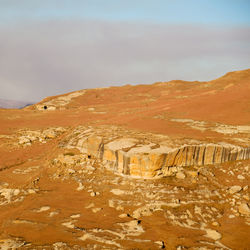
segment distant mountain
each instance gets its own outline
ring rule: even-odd
[[[12,100],[0,99],[0,108],[9,109],[18,109],[23,108],[30,105],[32,104],[27,102],[21,101],[16,101]]]

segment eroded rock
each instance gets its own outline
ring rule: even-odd
[[[219,144],[204,144],[198,141],[196,145],[173,146],[173,142],[169,142],[169,145],[157,143],[150,141],[141,142],[141,139],[128,137],[126,138],[117,138],[120,134],[114,134],[110,136],[108,130],[101,134],[99,130],[87,129],[83,127],[79,127],[76,131],[72,133],[72,137],[69,136],[68,142],[66,144],[66,148],[75,148],[79,149],[81,153],[88,155],[89,158],[93,157],[103,163],[104,166],[111,170],[122,174],[146,178],[157,178],[167,176],[176,176],[181,179],[185,177],[184,176],[181,171],[183,167],[190,166],[202,166],[210,164],[214,164],[223,163],[229,161],[241,160],[250,158],[250,149],[223,143]],[[77,133],[77,137],[73,136]]]
[[[229,193],[232,194],[234,194],[241,191],[242,189],[242,187],[237,185],[234,186],[233,186],[229,189]]]
[[[240,214],[248,216],[250,216],[250,209],[247,203],[243,203],[238,206],[238,211],[239,209]]]

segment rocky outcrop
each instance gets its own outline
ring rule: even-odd
[[[78,136],[78,139],[74,138],[70,141],[68,143],[67,147],[72,148],[76,147],[83,153],[102,162],[106,167],[114,171],[122,174],[147,178],[170,176],[174,176],[178,172],[179,168],[190,166],[202,166],[212,164],[217,164],[232,161],[250,159],[250,148],[245,148],[228,144],[208,144],[186,145],[174,148],[150,142],[146,144],[142,144],[138,138],[116,138],[109,140],[103,136],[103,137],[89,131]]]
[[[50,110],[65,109],[65,106],[69,104],[71,101],[73,99],[80,96],[85,94],[86,91],[84,90],[80,90],[82,91],[78,91],[70,93],[66,95],[54,97],[55,98],[50,98],[50,100],[43,100],[39,103],[35,105],[34,104],[35,109],[40,110]]]
[[[21,130],[17,133],[21,135],[18,138],[18,144],[24,146],[29,146],[34,142],[46,143],[48,140],[53,139],[57,137],[66,131],[66,129],[62,127],[51,127],[46,129],[40,130]]]
[[[100,145],[100,150],[98,157],[117,172],[128,175],[144,177],[169,176],[174,175],[178,171],[177,167],[195,166],[200,166],[212,164],[223,163],[229,161],[249,159],[250,155],[250,148],[234,148],[217,145],[202,145],[194,146],[190,145],[179,148],[169,152],[158,152],[153,149],[150,152],[146,150],[145,152],[137,149],[126,152],[122,148],[114,150],[110,149],[108,145]]]

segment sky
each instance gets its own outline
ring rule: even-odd
[[[250,0],[244,0],[21,0],[0,0],[0,98],[31,102],[36,102],[46,97],[82,89],[131,84],[150,84],[155,82],[172,80],[176,79],[208,81],[219,77],[230,71],[241,70],[250,68]]]

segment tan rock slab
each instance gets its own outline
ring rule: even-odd
[[[243,203],[239,205],[238,208],[240,214],[250,216],[250,209],[247,203]]]

